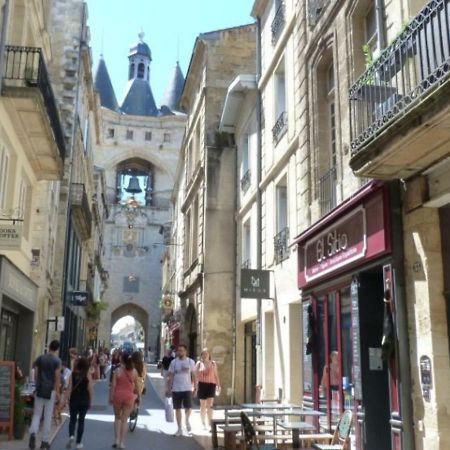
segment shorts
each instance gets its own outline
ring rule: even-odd
[[[187,409],[192,409],[193,402],[192,393],[191,391],[181,391],[179,392],[172,392],[173,406],[174,410],[182,408]]]
[[[198,385],[198,397],[200,400],[204,400],[212,398],[214,398],[216,394],[216,384],[212,383],[199,382]]]

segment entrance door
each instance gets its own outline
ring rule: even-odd
[[[11,312],[5,309],[1,309],[0,328],[0,360],[16,360],[16,339],[17,335],[18,315]]]
[[[245,394],[244,392],[246,402],[255,402],[256,371],[257,364],[256,359],[256,322],[254,321],[245,324],[245,362],[244,360],[245,368]]]

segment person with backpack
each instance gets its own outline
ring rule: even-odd
[[[34,403],[34,409],[32,421],[29,431],[30,432],[29,445],[29,449],[35,449],[36,443],[36,435],[38,431],[42,415],[44,413],[43,433],[42,438],[41,449],[50,449],[49,439],[54,407],[59,400],[61,379],[61,361],[58,356],[58,353],[60,345],[59,341],[55,340],[50,343],[48,352],[38,357],[33,366],[35,375],[36,389]]]
[[[76,444],[76,449],[82,449],[83,445],[81,442],[84,430],[84,424],[86,415],[93,402],[93,387],[91,377],[89,373],[90,365],[88,358],[82,357],[76,361],[70,380],[69,391],[70,389],[69,406],[70,415],[69,430],[69,439],[66,448],[71,449],[74,443]],[[78,422],[76,440],[75,442],[75,428]]]

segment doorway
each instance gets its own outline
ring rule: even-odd
[[[18,323],[18,315],[10,311],[3,308],[1,311],[0,326],[0,359],[7,361],[12,361],[16,360],[16,343]]]
[[[256,369],[257,365],[256,342],[256,320],[245,324],[245,340],[244,363],[245,373],[244,377],[245,381],[245,390],[244,394],[246,402],[255,402],[255,387],[257,382]]]

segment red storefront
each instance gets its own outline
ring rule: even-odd
[[[298,237],[294,242],[298,247],[298,285],[303,297],[304,369],[303,378],[304,404],[323,411],[325,415],[320,421],[321,430],[330,430],[346,408],[354,411],[354,427],[352,435],[352,448],[360,450],[406,450],[409,437],[405,438],[405,423],[400,392],[398,336],[407,332],[399,327],[396,308],[401,296],[397,287],[400,282],[401,270],[397,269],[394,244],[402,246],[401,238],[393,240],[392,224],[393,220],[391,202],[392,187],[373,181]]]

